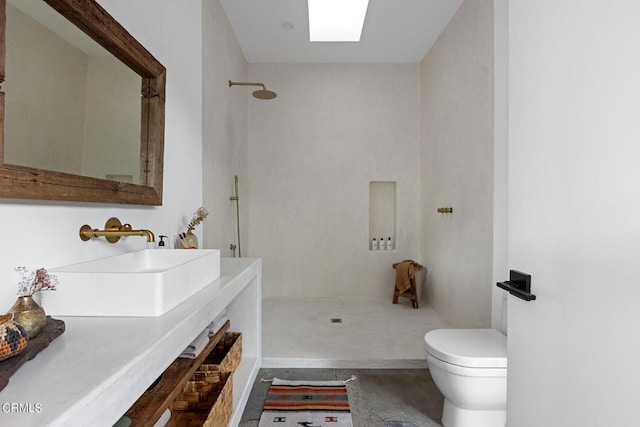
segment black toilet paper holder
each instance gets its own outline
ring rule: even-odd
[[[510,270],[510,281],[498,282],[497,286],[509,292],[510,294],[526,301],[531,301],[536,299],[536,295],[531,294],[531,275],[514,270]]]

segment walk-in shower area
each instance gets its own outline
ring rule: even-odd
[[[392,295],[388,298],[298,298],[294,299],[268,298],[263,300],[262,328],[263,338],[263,367],[286,368],[358,368],[427,369],[424,353],[424,334],[430,330],[451,327],[443,318],[425,304],[414,310],[409,300],[404,299],[398,304],[392,304]]]

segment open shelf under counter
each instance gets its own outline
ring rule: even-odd
[[[102,426],[111,427],[144,394],[147,389],[176,359],[179,355],[215,318],[224,313],[231,323],[230,331],[242,333],[243,357],[233,377],[233,409],[230,426],[238,425],[262,360],[261,323],[261,259],[223,258],[221,262],[221,277],[161,317],[60,317],[66,324],[66,332],[14,374],[6,388],[1,393],[3,402],[22,404],[22,410],[2,412],[2,425],[39,426],[43,425],[70,427]]]
[[[209,338],[209,342],[198,356],[194,359],[186,358],[178,358],[165,370],[159,380],[138,399],[125,415],[132,421],[132,427],[153,427],[165,411],[172,403],[180,393],[183,387],[193,374],[200,366],[208,355],[223,337],[225,333],[229,330],[230,323],[228,320],[219,331],[213,336]]]

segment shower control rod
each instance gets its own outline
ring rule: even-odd
[[[234,174],[235,192],[235,196],[230,197],[230,200],[236,202],[237,236],[237,241],[238,257],[241,258],[240,233],[239,210],[239,204],[238,181],[238,176]]]

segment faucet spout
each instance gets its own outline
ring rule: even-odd
[[[111,243],[116,243],[123,236],[141,236],[146,237],[147,242],[155,242],[155,236],[151,230],[142,229],[136,230],[129,224],[122,224],[118,218],[110,218],[106,223],[103,230],[95,229],[86,224],[81,227],[79,232],[81,240],[86,241],[92,238],[105,237],[105,239]]]

